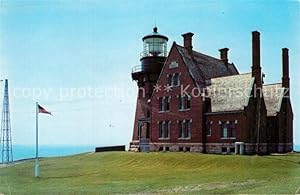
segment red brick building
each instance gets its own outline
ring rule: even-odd
[[[130,145],[130,150],[135,151],[188,151],[212,153],[248,153],[288,152],[293,150],[293,114],[289,94],[289,72],[288,49],[282,49],[282,64],[283,70],[282,83],[266,85],[263,84],[263,76],[260,63],[260,33],[256,31],[252,32],[252,72],[240,74],[233,63],[229,63],[228,56],[228,48],[220,49],[220,59],[212,57],[193,50],[192,38],[194,33],[183,34],[183,47],[174,42],[167,54],[167,37],[158,33],[155,26],[153,33],[143,38],[144,48],[141,57],[141,66],[133,67],[132,76],[139,86],[132,141]]]

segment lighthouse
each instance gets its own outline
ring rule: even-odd
[[[151,113],[150,98],[152,94],[154,86],[157,82],[167,56],[167,47],[168,37],[158,33],[158,28],[154,27],[152,33],[147,35],[142,38],[143,44],[143,50],[140,55],[140,60],[141,64],[132,68],[131,76],[133,80],[137,82],[138,90],[138,95],[136,105],[136,109],[134,123],[132,140],[130,144],[130,151],[149,151],[150,127],[150,121]]]

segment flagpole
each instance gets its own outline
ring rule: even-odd
[[[36,152],[35,167],[35,177],[39,177],[39,166],[38,151],[38,102],[36,102]]]

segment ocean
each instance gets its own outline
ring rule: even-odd
[[[47,157],[64,156],[71,155],[88,152],[92,152],[95,150],[95,146],[89,145],[81,146],[83,145],[75,146],[66,146],[58,145],[60,146],[46,145],[42,145],[40,146],[39,147],[39,156],[42,157]],[[13,160],[18,160],[30,158],[34,158],[35,156],[35,146],[21,145],[13,145]],[[300,145],[295,145],[294,148],[295,151],[299,151],[300,153]]]
[[[92,152],[95,150],[95,146],[89,145],[82,146],[82,145],[77,146],[73,146],[69,145],[68,146],[60,145],[42,145],[40,146],[39,147],[39,156],[42,157],[47,157],[64,156],[82,153],[87,152]],[[14,145],[12,146],[13,150],[13,160],[18,160],[30,158],[34,158],[36,154],[35,147],[36,146],[22,145]]]

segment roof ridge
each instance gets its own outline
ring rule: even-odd
[[[238,71],[233,70],[233,64],[229,65],[231,66],[226,66],[224,62],[223,61],[207,55],[198,52],[193,50],[193,54],[190,53],[187,49],[182,46],[175,43],[175,46],[179,52],[185,64],[190,72],[191,76],[195,76],[196,83],[197,81],[199,85],[205,84],[205,80],[209,80],[213,78],[215,78],[233,75],[239,74]]]
[[[281,84],[282,86],[282,83],[280,82],[276,83],[274,83],[266,84],[262,85],[265,86],[276,85]]]
[[[225,65],[231,74],[239,74],[239,72],[237,68],[233,62],[228,62],[227,65],[224,63],[224,61],[219,58],[212,56],[208,54],[202,53],[198,51],[194,50],[192,50],[193,54],[197,59],[197,57],[200,58],[205,58],[203,59],[210,61],[208,60],[215,61],[215,63],[219,63]],[[187,51],[187,49],[183,47],[185,46],[178,45],[176,42],[176,44],[179,48]],[[195,60],[194,57],[193,60]],[[232,70],[233,69],[235,70]]]
[[[249,72],[247,73],[238,74],[234,75],[230,75],[218,77],[210,78],[213,79],[219,79],[223,78],[228,77],[241,76],[251,74],[251,72]]]
[[[195,50],[191,50],[194,52],[198,54],[203,55],[207,57],[213,58],[215,60],[219,60],[217,61],[223,62],[221,59],[211,56],[207,54],[205,54]],[[176,45],[184,49],[186,49],[184,46],[178,45],[176,42]],[[233,63],[228,63],[231,64]]]
[[[193,59],[185,48],[179,45],[175,42],[175,44],[176,48],[182,59],[184,63],[187,68],[190,75],[195,81],[196,85],[199,85],[196,80],[197,80],[194,76],[192,72],[191,72],[189,67],[188,66],[188,62],[186,62],[184,55],[188,55],[188,58],[190,58],[190,60],[193,66],[196,67],[197,67],[197,66],[194,61],[194,59]],[[202,71],[198,69],[195,70],[201,75],[201,79],[203,83],[204,82],[205,84],[204,76]],[[186,53],[184,54],[181,52],[179,50],[177,46],[178,46],[182,49],[185,49],[186,51]]]
[[[203,55],[206,57],[208,57],[218,61],[223,62],[221,59],[211,56],[207,54],[205,54],[194,50],[192,51],[198,54]]]

